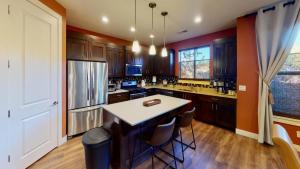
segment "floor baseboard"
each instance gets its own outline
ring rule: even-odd
[[[251,138],[257,140],[258,136],[258,134],[243,130],[236,128],[236,134]]]

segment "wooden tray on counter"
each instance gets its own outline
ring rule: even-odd
[[[143,102],[143,106],[148,107],[156,105],[161,103],[161,100],[159,99],[153,99],[151,100],[145,101]]]

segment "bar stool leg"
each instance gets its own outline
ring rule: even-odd
[[[177,169],[177,164],[176,160],[174,147],[173,142],[173,140],[171,140],[172,148],[174,161],[175,165],[175,169]]]
[[[154,169],[154,149],[151,145],[151,151],[152,165],[152,169]]]
[[[180,130],[179,128],[180,138],[181,144],[180,142],[181,146],[181,148],[182,152],[181,150],[182,154],[182,161],[181,159],[179,160],[182,164],[184,161],[184,152],[183,141],[181,128]]]
[[[191,122],[191,127],[193,139],[194,147],[191,146],[192,149],[196,149],[196,143],[194,133],[193,126]]]

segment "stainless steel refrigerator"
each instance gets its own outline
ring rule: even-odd
[[[76,61],[68,61],[68,136],[72,136],[86,131],[92,128],[98,127],[102,125],[102,108],[99,106],[107,103],[108,79],[108,70],[107,63],[103,62]]]

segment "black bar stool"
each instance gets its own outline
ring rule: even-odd
[[[177,116],[176,128],[177,127],[179,128],[179,132],[180,140],[174,139],[175,141],[180,143],[181,145],[182,159],[181,159],[177,157],[175,158],[178,160],[182,163],[184,162],[184,151],[188,148],[190,148],[194,150],[196,149],[196,144],[193,127],[192,122],[194,116],[195,108],[195,106],[192,110],[188,111],[185,112]],[[193,141],[191,143],[187,143],[183,142],[183,139],[182,132],[181,128],[187,128],[185,127],[190,127],[192,132]]]
[[[172,136],[174,131],[176,118],[174,117],[171,122],[164,124],[158,125],[155,129],[150,138],[141,138],[146,144],[150,146],[152,158],[152,168],[154,169],[154,157],[166,164],[166,167],[170,167],[174,169],[177,169],[177,165],[175,156],[175,152],[173,142]],[[158,156],[155,153],[156,150],[163,150],[162,152],[166,152],[161,148],[164,146],[168,143],[170,143],[171,141],[172,149],[172,154],[168,153],[166,154],[169,156],[174,159],[172,161],[168,163]],[[132,168],[134,160],[135,146],[134,147],[133,154],[132,156],[130,168]],[[174,161],[175,166],[174,168],[172,165],[171,165]]]

